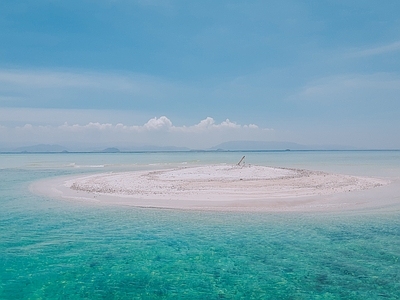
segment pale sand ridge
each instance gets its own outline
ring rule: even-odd
[[[128,205],[134,206],[185,209],[224,210],[257,211],[307,211],[341,209],[345,209],[360,205],[359,201],[349,201],[349,197],[329,197],[339,194],[361,191],[378,187],[388,184],[388,180],[327,173],[316,171],[276,168],[248,165],[242,166],[232,165],[208,165],[201,166],[152,171],[105,173],[66,179],[55,179],[51,182],[47,181],[47,188],[38,183],[34,189],[38,192],[69,199],[98,201],[105,204]]]

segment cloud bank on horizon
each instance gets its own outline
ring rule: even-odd
[[[32,144],[37,143],[46,143],[49,139],[54,143],[58,143],[64,146],[75,146],[75,150],[90,150],[103,148],[109,146],[110,143],[123,149],[130,150],[142,145],[150,146],[154,146],[154,140],[158,141],[157,146],[167,147],[173,145],[177,147],[189,147],[199,149],[208,149],[225,140],[237,140],[241,137],[245,136],[251,139],[260,140],[266,137],[273,135],[273,129],[261,128],[254,124],[242,125],[232,122],[228,119],[220,123],[216,123],[214,119],[209,117],[194,125],[188,126],[177,126],[173,125],[172,121],[165,116],[152,118],[142,125],[134,125],[130,126],[119,123],[118,124],[91,122],[85,125],[65,123],[59,126],[26,124],[23,126],[10,127],[0,126],[0,133],[7,139],[13,140],[13,147],[21,146],[28,142]],[[96,144],[95,148],[89,147]]]
[[[73,1],[63,2],[40,0],[36,1],[1,1],[0,9],[0,147],[38,143],[54,143],[78,145],[84,141],[93,145],[108,146],[142,144],[204,148],[229,140],[288,141],[311,145],[334,144],[365,148],[400,148],[400,16],[400,2],[391,0],[380,3],[370,0],[360,2],[296,1],[209,1],[157,0],[119,1]]]

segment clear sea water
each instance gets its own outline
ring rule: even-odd
[[[400,205],[384,211],[367,211],[343,213],[247,213],[182,211],[112,206],[52,199],[32,194],[29,189],[30,184],[37,180],[58,176],[98,172],[152,169],[182,165],[217,163],[235,163],[245,154],[247,163],[319,170],[349,174],[382,177],[398,180],[400,176],[400,152],[393,151],[333,152],[290,152],[243,153],[195,153],[57,154],[0,154],[0,299],[400,299]],[[391,195],[398,198],[400,203],[400,195]]]

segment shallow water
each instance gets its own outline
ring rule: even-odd
[[[370,211],[335,214],[331,213],[308,214],[292,213],[236,213],[182,211],[103,206],[97,204],[56,200],[34,195],[29,190],[29,185],[36,180],[55,176],[114,170],[137,170],[186,164],[227,163],[237,162],[243,153],[141,153],[137,154],[42,154],[0,155],[0,299],[400,299],[400,212],[397,207],[392,211]],[[400,152],[271,152],[265,153],[245,153],[247,163],[340,172],[348,174],[398,178],[400,174]]]

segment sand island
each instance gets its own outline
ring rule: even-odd
[[[34,192],[64,199],[96,202],[104,204],[176,209],[220,210],[227,211],[309,211],[344,210],[377,205],[365,199],[357,193],[388,185],[389,181],[383,179],[371,178],[298,169],[279,168],[253,165],[223,165],[205,165],[158,170],[123,172],[113,172],[66,178],[57,178],[36,183],[31,187]]]

